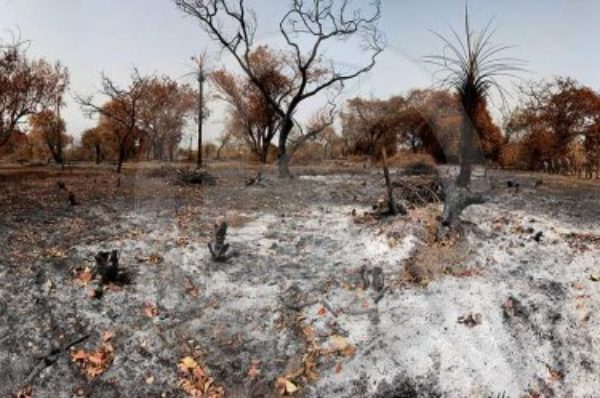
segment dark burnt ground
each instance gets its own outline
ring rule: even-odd
[[[105,167],[69,168],[65,171],[45,167],[4,169],[0,171],[0,239],[2,243],[0,262],[0,367],[3,371],[0,381],[0,395],[12,394],[26,385],[32,386],[36,396],[72,396],[78,393],[88,396],[158,396],[165,392],[170,396],[178,396],[176,362],[190,350],[189,342],[171,334],[168,346],[173,349],[158,360],[147,352],[136,353],[150,362],[162,361],[161,367],[171,370],[167,375],[155,375],[157,383],[149,384],[143,379],[124,382],[118,378],[143,377],[143,371],[128,373],[129,369],[114,369],[107,375],[91,381],[82,376],[79,368],[70,361],[69,352],[62,352],[46,365],[41,365],[53,350],[65,346],[83,336],[91,336],[80,347],[91,349],[101,344],[101,333],[127,323],[126,330],[142,328],[144,314],[129,312],[123,302],[124,313],[106,312],[100,299],[98,303],[86,296],[86,288],[79,285],[74,276],[81,268],[93,264],[93,257],[83,258],[74,248],[78,246],[97,245],[152,233],[157,224],[137,225],[134,231],[128,216],[135,211],[160,214],[161,219],[167,218],[178,227],[181,241],[205,245],[212,232],[212,224],[217,217],[233,213],[250,214],[268,212],[282,216],[318,203],[352,204],[365,205],[374,201],[377,196],[365,169],[344,171],[356,177],[345,178],[330,186],[302,178],[281,182],[271,169],[264,171],[265,177],[261,186],[246,187],[245,181],[256,174],[256,167],[234,165],[212,167],[209,172],[219,178],[216,186],[191,186],[178,184],[176,167],[137,168],[129,164],[121,177]],[[114,342],[117,357],[128,351],[130,342],[127,336],[117,335]],[[59,188],[59,180],[74,194],[79,205],[72,206],[68,203],[67,193]],[[98,312],[98,321],[94,323],[79,316],[79,310]],[[124,292],[138,290],[135,283]],[[238,223],[246,223],[245,217],[237,217]],[[301,170],[313,175],[316,170]],[[157,278],[170,276],[157,273]],[[155,252],[141,253],[149,257]],[[111,306],[119,308],[118,301]],[[194,318],[191,311],[186,317]]]
[[[270,167],[264,170],[265,179],[262,185],[247,187],[245,181],[256,174],[258,167],[233,164],[218,164],[209,169],[219,179],[216,186],[191,186],[177,184],[176,168],[137,168],[129,164],[121,178],[104,167],[76,168],[65,171],[45,168],[20,168],[0,171],[0,367],[0,395],[7,396],[29,383],[37,396],[162,396],[180,396],[176,362],[195,351],[194,336],[177,334],[172,326],[195,318],[207,308],[222,304],[201,298],[196,301],[189,299],[184,307],[170,314],[163,309],[155,325],[147,320],[141,302],[129,302],[150,283],[175,281],[180,288],[188,276],[157,267],[155,280],[136,280],[122,292],[109,292],[99,302],[86,296],[88,288],[80,286],[73,275],[92,260],[90,254],[74,249],[81,246],[102,247],[104,243],[117,241],[160,234],[161,223],[132,223],[129,216],[137,211],[177,224],[182,244],[205,246],[212,232],[212,224],[217,217],[235,215],[240,226],[260,213],[270,213],[283,220],[312,206],[329,205],[369,207],[384,191],[380,170],[366,170],[362,166],[308,167],[295,169],[303,178],[279,181]],[[565,219],[575,225],[593,225],[600,219],[599,186],[596,182],[578,181],[562,177],[516,174],[523,188],[517,195],[505,186],[505,180],[516,176],[509,172],[493,172],[493,201],[512,209],[532,210]],[[55,363],[43,363],[53,348],[63,347],[83,336],[90,337],[77,346],[92,349],[102,342],[101,334],[107,330],[116,331],[114,339],[115,362],[106,373],[93,380],[87,380],[66,352],[59,353]],[[234,359],[241,353],[224,342],[204,349],[205,358],[215,365],[215,378],[225,386],[239,384],[246,375],[249,358],[237,365]],[[157,329],[143,347],[132,341],[133,332]],[[257,397],[273,392],[273,379],[252,388]],[[57,186],[62,180],[80,204],[69,206],[66,193]],[[287,340],[292,350],[300,350],[301,339],[296,332]],[[280,362],[262,366],[275,374]],[[275,350],[255,344],[253,350]],[[545,181],[540,187],[534,188],[535,181],[541,178]],[[200,324],[194,330],[212,333]],[[162,254],[149,249],[140,255]],[[124,257],[132,263],[134,254]],[[241,322],[233,317],[224,321]],[[228,390],[233,397],[237,391]]]
[[[555,218],[584,229],[596,227],[600,221],[600,180],[579,179],[572,176],[564,176],[534,173],[515,172],[498,170],[491,173],[494,188],[492,193],[495,201],[502,204],[508,208],[520,209],[534,213],[543,213],[550,217]],[[513,180],[519,182],[521,188],[518,194],[514,194],[514,190],[507,188],[506,181]],[[537,188],[536,182],[542,182]]]

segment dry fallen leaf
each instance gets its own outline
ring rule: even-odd
[[[550,376],[549,379],[550,382],[561,382],[564,378],[564,373],[559,370],[557,370],[549,369]]]
[[[113,336],[112,332],[104,332],[103,334],[102,344],[96,349],[92,351],[86,351],[82,349],[74,349],[71,353],[71,360],[76,363],[80,367],[87,378],[91,380],[104,373],[110,366],[114,358],[114,350],[109,341]]]
[[[46,253],[48,257],[59,258],[65,258],[66,256],[65,252],[57,248],[51,248],[46,251]]]
[[[71,357],[73,361],[83,361],[87,359],[87,353],[83,350],[78,350],[74,351],[71,353]]]
[[[144,312],[148,318],[149,317],[152,318],[158,316],[158,309],[155,304],[148,302],[147,301],[144,305]]]
[[[282,377],[279,377],[276,382],[276,388],[278,393],[283,396],[284,395],[292,395],[296,392],[298,391],[298,387],[293,383],[286,378]]]
[[[103,342],[107,342],[113,338],[114,336],[114,332],[109,330],[108,331],[104,331],[101,336]]]
[[[189,278],[186,278],[186,280],[184,286],[185,289],[187,293],[191,295],[193,297],[198,297],[199,295],[199,290],[192,282]]]
[[[33,397],[32,393],[32,389],[30,386],[26,386],[16,392],[15,397],[18,398],[31,398]]]
[[[197,363],[192,357],[188,356],[186,357],[184,357],[180,362],[181,366],[182,365],[189,370],[191,370],[197,367],[198,365]]]
[[[204,370],[196,360],[190,356],[186,356],[180,360],[179,365],[181,376],[178,384],[180,389],[193,397],[220,398],[224,398],[224,388],[215,385],[213,378],[208,376]]]
[[[89,269],[86,268],[80,272],[76,275],[76,280],[80,283],[85,286],[92,280],[92,274]]]

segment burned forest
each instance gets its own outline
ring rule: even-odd
[[[600,59],[592,44],[600,6],[593,2],[498,2],[357,0],[131,0],[124,2],[33,1],[0,3],[0,386],[1,397],[389,398],[452,397],[595,397],[600,387],[600,205],[600,83],[595,68]],[[561,28],[570,34],[548,33]]]

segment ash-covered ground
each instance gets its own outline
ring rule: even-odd
[[[380,218],[373,216],[371,206],[386,191],[379,170],[352,169],[300,169],[298,179],[280,181],[267,170],[261,184],[246,186],[244,181],[256,172],[230,165],[209,170],[219,178],[214,186],[176,185],[173,170],[130,170],[120,178],[105,171],[31,173],[1,180],[0,236],[3,242],[0,265],[0,389],[2,396],[25,392],[37,397],[170,397],[187,396],[189,375],[181,369],[182,359],[193,358],[206,377],[201,379],[208,394],[242,397],[291,395],[302,397],[385,397],[594,396],[600,383],[600,319],[596,310],[600,304],[600,213],[598,184],[565,177],[491,172],[490,202],[465,210],[461,235],[441,244],[432,239],[441,203],[412,209],[407,216]],[[104,286],[101,297],[94,296],[95,278],[90,280],[95,255],[102,250],[118,250],[120,265],[131,274],[131,284]],[[214,221],[227,220],[231,257],[224,263],[212,262],[208,247]],[[71,208],[56,183],[61,180],[80,202]],[[96,353],[108,346],[100,364],[80,353]],[[519,192],[506,186],[509,177],[520,182]],[[372,281],[380,269],[383,289]],[[392,179],[407,178],[397,169]]]

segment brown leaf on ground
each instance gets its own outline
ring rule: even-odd
[[[158,316],[158,310],[157,306],[153,303],[149,302],[146,302],[144,305],[144,312],[147,317],[152,318]]]
[[[199,296],[199,289],[192,283],[191,279],[187,278],[186,278],[184,286],[185,289],[188,294],[195,298]]]
[[[90,351],[86,351],[82,349],[74,349],[71,353],[71,360],[78,365],[88,380],[91,380],[103,374],[111,365],[114,359],[114,350],[112,346],[109,342],[113,336],[113,332],[104,332],[102,335],[102,344],[97,349]]]
[[[86,269],[83,270],[77,273],[75,279],[84,286],[86,286],[92,279],[92,274],[90,270],[86,268]]]
[[[59,249],[60,248],[51,248],[46,251],[46,255],[49,257],[56,258],[65,258],[66,256],[65,252],[64,251]]]
[[[284,377],[279,377],[276,381],[276,390],[279,395],[283,396],[288,395],[292,395],[298,391],[298,387],[292,382],[286,378]]]
[[[33,396],[32,389],[30,386],[26,386],[16,392],[15,397],[18,398],[32,398]]]
[[[193,358],[188,355],[180,360],[178,366],[180,373],[179,383],[178,384],[180,389],[192,397],[207,398],[223,398],[225,395],[223,387],[217,386],[214,383],[214,379],[210,377],[201,365]]]
[[[548,377],[549,382],[562,382],[564,379],[564,373],[559,370],[549,369],[550,376]]]

